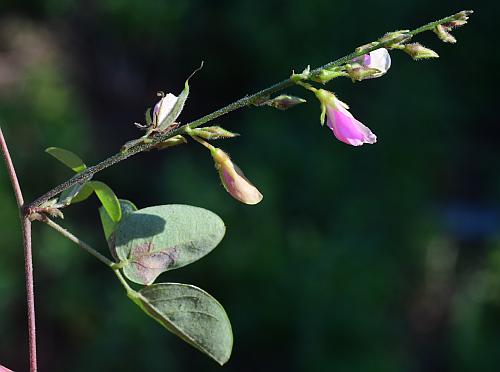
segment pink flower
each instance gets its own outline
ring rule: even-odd
[[[391,59],[388,51],[384,48],[380,48],[375,50],[360,57],[353,59],[353,62],[360,64],[363,68],[370,69],[375,69],[379,71],[379,72],[370,75],[363,78],[376,78],[381,76],[385,74],[389,69],[391,65]]]
[[[253,205],[258,203],[263,199],[263,195],[259,191],[244,175],[240,169],[233,163],[225,152],[217,148],[212,148],[211,153],[215,162],[216,169],[217,169],[224,187],[228,193],[236,199],[243,203]]]
[[[326,114],[327,126],[332,130],[336,138],[345,143],[350,145],[357,146],[363,145],[365,143],[371,144],[376,143],[377,138],[375,134],[373,134],[369,128],[353,117],[353,116],[348,110],[349,107],[343,102],[336,98],[334,94],[328,91],[320,89],[315,92],[321,103],[322,112],[321,115],[321,122],[324,123]]]

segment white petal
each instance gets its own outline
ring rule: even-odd
[[[169,93],[158,102],[159,107],[158,109],[158,113],[157,124],[159,125],[167,116],[171,111],[175,104],[177,100],[177,97],[171,93]]]
[[[372,76],[373,77],[379,77],[387,72],[391,65],[391,59],[388,51],[384,48],[381,48],[374,51],[370,52],[370,63],[366,67],[378,69],[381,72]]]

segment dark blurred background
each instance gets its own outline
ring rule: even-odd
[[[352,106],[350,110],[379,136],[379,143],[354,149],[336,140],[328,129],[319,126],[319,105],[309,93],[294,88],[288,92],[305,96],[310,102],[283,113],[269,108],[243,109],[214,122],[242,134],[241,138],[220,143],[264,194],[263,203],[250,207],[237,203],[222,189],[208,152],[196,144],[141,154],[96,176],[140,207],[179,202],[204,207],[218,213],[229,227],[224,241],[211,255],[189,267],[161,275],[161,280],[195,284],[215,296],[225,307],[232,322],[235,340],[232,358],[223,368],[160,327],[128,300],[112,273],[96,260],[45,226],[34,225],[34,253],[40,369],[46,371],[498,371],[500,360],[500,198],[498,98],[497,92],[499,57],[495,26],[500,9],[498,2],[416,1],[355,2],[346,0],[231,1],[51,0],[0,0],[0,119],[27,200],[31,200],[71,176],[71,172],[42,151],[49,146],[68,147],[92,165],[117,151],[123,143],[141,134],[131,123],[143,121],[144,110],[155,103],[157,90],[179,93],[185,78],[204,60],[206,67],[191,80],[191,95],[180,121],[190,121],[289,76],[291,71],[324,64],[391,30],[414,27],[468,8],[476,10],[468,25],[454,32],[458,45],[443,44],[430,32],[416,38],[440,54],[439,60],[415,62],[401,53],[393,53],[393,66],[384,78],[356,83],[339,79],[327,86]],[[22,248],[14,197],[2,163],[0,173],[0,363],[18,371],[25,371],[27,350]],[[96,198],[67,209],[62,224],[104,252],[106,248],[97,213]]]

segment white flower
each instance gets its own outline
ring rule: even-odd
[[[153,112],[153,124],[155,127],[160,125],[162,122],[172,110],[174,106],[177,101],[178,97],[171,93],[170,93],[162,97],[154,107]]]

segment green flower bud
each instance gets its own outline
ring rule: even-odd
[[[439,56],[436,52],[430,49],[425,47],[419,43],[410,43],[412,44],[407,44],[403,46],[403,51],[410,55],[414,60],[433,58],[438,58]]]
[[[371,78],[376,77],[376,75],[380,74],[380,70],[375,68],[371,68],[363,66],[353,68],[349,66],[347,69],[347,72],[352,81],[360,81]]]
[[[240,135],[239,134],[231,132],[219,126],[211,126],[209,127],[198,128],[192,129],[186,129],[186,133],[187,133],[191,136],[196,136],[201,138],[210,140],[215,139],[228,138],[232,138]]]
[[[379,43],[383,43],[387,46],[386,47],[390,49],[393,45],[400,44],[400,43],[408,41],[411,37],[411,35],[408,35],[409,30],[399,30],[397,31],[387,33],[377,41],[381,42]]]
[[[306,100],[298,97],[287,95],[280,95],[272,99],[270,99],[262,103],[261,105],[265,105],[270,106],[276,108],[280,110],[286,110],[299,104],[307,102],[306,101]]]
[[[456,39],[448,30],[452,28],[445,27],[444,25],[437,25],[433,30],[433,31],[438,37],[438,38],[444,42],[449,43],[456,43]]]
[[[185,143],[187,143],[186,139],[181,135],[177,135],[157,144],[152,148],[160,150],[166,148],[176,146]]]

